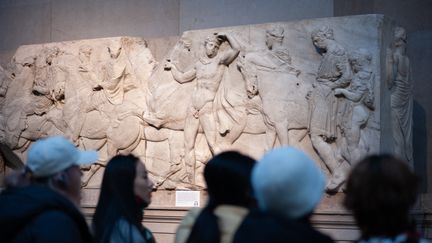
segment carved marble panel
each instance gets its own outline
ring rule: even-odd
[[[82,148],[99,150],[102,156],[97,165],[85,169],[84,187],[98,187],[103,166],[110,157],[118,153],[133,152],[144,160],[158,189],[202,189],[204,185],[201,172],[206,162],[214,154],[231,148],[258,158],[266,151],[276,146],[291,145],[307,151],[328,175],[327,191],[332,192],[341,191],[350,166],[367,154],[381,152],[409,153],[410,136],[406,131],[411,128],[409,104],[399,98],[401,91],[410,97],[409,64],[404,51],[406,38],[392,22],[379,15],[356,16],[187,31],[161,61],[157,62],[143,38],[121,37],[22,46],[18,49],[8,69],[0,72],[10,79],[0,84],[0,98],[4,99],[0,118],[1,140],[24,158],[29,144],[39,137],[62,134]],[[392,129],[384,128],[392,121],[398,121]]]

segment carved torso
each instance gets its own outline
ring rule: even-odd
[[[196,80],[197,84],[192,98],[192,102],[193,106],[196,110],[200,110],[206,103],[213,101],[223,76],[226,66],[220,63],[220,59],[217,57],[210,59],[206,58],[202,58],[197,62],[195,66],[196,72]]]

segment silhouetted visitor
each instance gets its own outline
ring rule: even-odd
[[[30,148],[27,155],[27,161],[25,175],[21,176],[29,181],[10,184],[0,195],[0,242],[92,242],[92,238],[85,220],[78,207],[80,202],[81,190],[81,174],[80,165],[92,163],[98,159],[97,151],[80,151],[68,140],[59,136],[37,140]]]
[[[361,231],[361,238],[358,242],[384,242],[388,243],[397,242],[424,242],[416,232],[414,225],[409,215],[409,210],[414,204],[416,200],[418,189],[418,179],[406,163],[390,155],[374,155],[365,158],[354,167],[347,182],[346,195],[344,205],[353,212],[356,221]]]
[[[177,230],[175,243],[194,243],[198,242],[213,243],[227,243],[232,242],[233,235],[250,208],[255,206],[255,202],[252,191],[250,180],[252,169],[255,164],[255,160],[249,157],[234,151],[227,151],[219,154],[212,158],[207,164],[204,170],[204,177],[207,185],[208,195],[208,203],[204,209],[195,208],[190,210],[181,223]]]
[[[270,242],[274,243],[283,242],[306,242],[310,243],[317,242],[334,242],[331,238],[319,232],[312,227],[310,222],[310,218],[315,208],[320,201],[324,191],[325,183],[324,177],[321,171],[309,157],[301,151],[291,147],[281,147],[270,151],[263,156],[258,162],[253,171],[252,178],[252,182],[259,209],[251,211],[240,226],[234,238],[234,243],[261,243]]]
[[[133,155],[117,155],[108,162],[103,177],[99,199],[93,219],[93,228],[95,237],[95,241],[99,243],[111,242],[137,242],[154,243],[155,239],[150,231],[142,225],[143,215],[143,211],[151,202],[151,195],[154,184],[150,179],[144,163],[138,158]]]

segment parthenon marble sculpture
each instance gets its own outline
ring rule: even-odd
[[[412,162],[413,160],[412,135],[413,118],[412,117],[413,110],[412,83],[410,73],[410,64],[409,59],[406,54],[407,38],[405,29],[397,26],[394,31],[394,37],[393,48],[390,61],[392,70],[391,71],[389,80],[389,86],[391,93],[391,105],[393,136],[395,145],[394,146],[394,150],[395,154],[407,161]]]
[[[1,98],[0,139],[24,159],[28,146],[39,137],[62,134],[80,147],[99,150],[102,156],[96,166],[84,168],[86,175],[83,185],[98,186],[98,173],[110,157],[118,153],[133,152],[145,162],[158,188],[203,188],[201,172],[207,160],[214,154],[224,150],[234,149],[258,158],[266,151],[276,146],[291,145],[307,151],[328,175],[327,191],[334,192],[341,191],[350,166],[366,154],[383,151],[393,151],[410,159],[410,102],[399,98],[410,90],[409,65],[405,52],[406,37],[403,31],[380,15],[359,16],[220,28],[185,32],[164,58],[156,61],[145,39],[132,37],[118,37],[21,46],[16,52],[8,68],[1,69],[0,98]],[[392,120],[396,122],[392,132],[381,128]],[[389,46],[393,55],[385,55]],[[382,141],[393,140],[392,146]]]

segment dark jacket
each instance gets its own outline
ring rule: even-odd
[[[91,242],[92,238],[85,220],[83,216],[73,203],[58,193],[44,186],[31,185],[24,187],[7,189],[0,194],[0,242]]]
[[[297,221],[284,219],[280,217],[267,214],[253,209],[246,217],[238,229],[234,237],[233,243],[264,243],[268,242],[277,243],[293,242],[322,243],[329,243],[334,242],[331,238],[317,231],[306,221]]]

